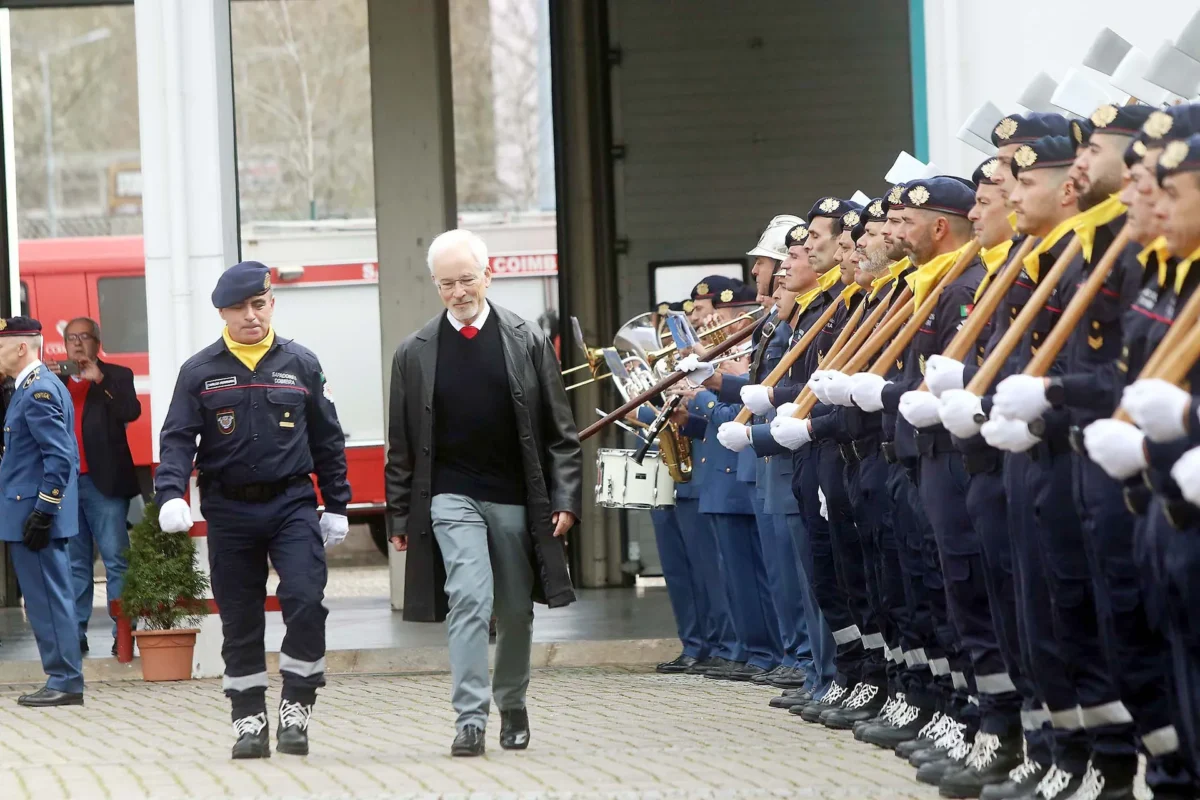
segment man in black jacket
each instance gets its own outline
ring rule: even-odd
[[[70,392],[75,408],[75,432],[80,458],[79,501],[79,534],[71,538],[69,551],[81,650],[88,652],[87,627],[93,604],[93,548],[98,547],[106,572],[108,602],[120,597],[127,565],[125,555],[129,542],[126,523],[130,499],[140,493],[126,434],[126,425],[140,418],[141,408],[134,385],[133,372],[128,368],[103,362],[98,356],[101,348],[100,329],[96,321],[85,317],[72,320],[63,332],[69,363],[78,367],[77,374],[60,376]],[[114,621],[112,653],[116,654]]]
[[[394,357],[390,389],[388,461],[385,470],[392,539],[397,550],[407,550],[404,618],[419,621],[447,620],[454,705],[459,717],[452,755],[477,756],[484,754],[484,733],[493,694],[501,713],[500,743],[504,749],[525,749],[530,737],[525,701],[529,678],[534,599],[556,608],[575,600],[562,539],[580,516],[582,472],[580,444],[553,347],[538,327],[484,299],[492,278],[485,243],[468,231],[454,230],[435,238],[429,250],[429,268],[446,310],[402,342]],[[496,668],[492,687],[488,686],[488,623],[494,603],[497,624]]]

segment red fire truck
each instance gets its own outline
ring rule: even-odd
[[[349,513],[359,522],[367,522],[378,547],[385,546],[383,385],[379,314],[378,277],[373,221],[329,223],[287,223],[248,225],[243,230],[243,257],[271,265],[278,300],[274,325],[282,334],[295,336],[318,355],[331,385],[347,437],[347,456],[353,495]],[[63,332],[69,320],[84,315],[100,321],[106,361],[132,368],[144,412],[128,429],[130,447],[144,486],[148,490],[152,463],[149,366],[143,246],[141,236],[24,240],[19,245],[21,311],[42,320],[45,334],[44,360],[51,365],[66,360]],[[534,219],[462,220],[485,238],[493,252],[490,263],[497,276],[490,297],[535,322],[557,306],[553,215],[539,215]],[[310,320],[335,316],[340,324],[319,329]]]

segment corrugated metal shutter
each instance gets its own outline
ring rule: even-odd
[[[629,249],[617,258],[621,320],[650,308],[649,262],[739,257],[753,246],[766,222],[779,212],[803,215],[821,194],[883,193],[883,175],[900,149],[913,149],[907,3],[878,0],[852,5],[784,0],[608,0],[611,47],[620,49],[621,61],[611,69],[613,142],[626,148],[624,157],[614,160],[616,230]]]

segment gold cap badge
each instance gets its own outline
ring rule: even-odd
[[[1010,138],[1017,132],[1018,126],[1017,121],[1010,117],[1006,117],[998,124],[994,131],[995,135],[1002,140],[1006,140]]]
[[[926,187],[918,185],[908,191],[908,197],[911,204],[915,206],[921,206],[930,200],[930,193]]]
[[[1138,140],[1133,142],[1132,147],[1135,154],[1140,157],[1144,157],[1147,152],[1147,148],[1144,142]]]
[[[860,217],[858,213],[854,211],[848,211],[843,217],[843,225],[848,228],[852,228],[858,225],[860,221]]]
[[[894,205],[900,203],[902,198],[903,186],[899,185],[895,185],[890,191],[888,195],[888,202]]]
[[[1171,129],[1173,124],[1173,120],[1171,116],[1164,112],[1160,111],[1154,111],[1147,119],[1143,126],[1143,130],[1150,138],[1159,139],[1166,135]]]
[[[696,286],[696,293],[699,295],[707,295],[710,293],[708,284],[706,282],[702,282]]]
[[[721,293],[720,297],[720,301],[727,303],[733,301],[734,294],[731,289],[726,289]]]
[[[882,201],[876,200],[870,205],[868,210],[870,215],[876,217],[883,216]]]
[[[1118,115],[1118,110],[1113,104],[1105,104],[1096,109],[1090,117],[1092,123],[1099,128],[1104,128],[1113,123]]]
[[[1028,145],[1022,145],[1016,152],[1013,157],[1018,166],[1022,168],[1027,168],[1033,165],[1037,160],[1037,155],[1033,148]]]
[[[1189,149],[1187,143],[1181,140],[1177,140],[1168,144],[1159,160],[1159,164],[1164,168],[1168,170],[1172,170],[1176,168],[1186,159]]]
[[[802,225],[797,225],[792,229],[791,236],[793,243],[798,243],[803,241],[807,237],[808,231],[806,227]]]
[[[1073,137],[1078,145],[1083,143],[1083,132],[1082,128],[1077,121],[1072,121],[1071,126]]]
[[[981,174],[988,179],[992,179],[999,164],[998,159],[993,158],[984,163],[981,167]]]
[[[271,285],[270,273],[269,272],[264,275],[263,287],[264,291],[270,289]]]
[[[0,331],[1,331],[5,330],[7,326],[7,323],[5,319],[0,318]]]
[[[669,304],[663,303],[659,305],[657,310],[660,315],[665,315],[670,311]]]
[[[829,213],[837,209],[839,202],[837,199],[831,197],[823,199],[819,206],[820,212]]]
[[[689,313],[694,310],[694,302],[690,299],[683,302],[683,312]]]

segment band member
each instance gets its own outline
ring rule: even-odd
[[[435,238],[427,255],[432,280],[446,309],[403,341],[394,356],[390,389],[388,458],[385,472],[394,546],[407,550],[404,617],[416,621],[447,620],[457,733],[450,750],[453,756],[481,756],[485,750],[484,735],[493,693],[501,714],[500,743],[503,749],[526,749],[531,737],[525,698],[529,681],[534,600],[559,608],[575,600],[562,539],[580,516],[582,464],[579,441],[553,348],[540,330],[485,298],[492,279],[485,243],[467,230],[451,230]],[[491,688],[488,679],[488,624],[494,608],[497,624],[496,670]]]
[[[268,558],[281,579],[277,592],[287,627],[279,659],[283,685],[279,710],[278,751],[295,755],[308,754],[308,728],[318,688],[324,686],[326,609],[323,604],[327,573],[325,548],[341,542],[349,529],[345,511],[350,498],[343,434],[324,373],[316,355],[293,340],[279,336],[271,325],[275,305],[269,268],[254,261],[236,264],[219,277],[211,299],[226,324],[222,337],[189,359],[181,368],[160,439],[161,464],[154,477],[162,530],[181,533],[193,526],[189,504],[184,497],[195,459],[203,514],[207,524],[212,587],[222,620],[225,695],[231,699],[235,741],[232,758],[267,758],[270,753],[265,694],[268,685],[263,638]],[[310,476],[315,472],[326,511],[318,518],[318,499]]]

